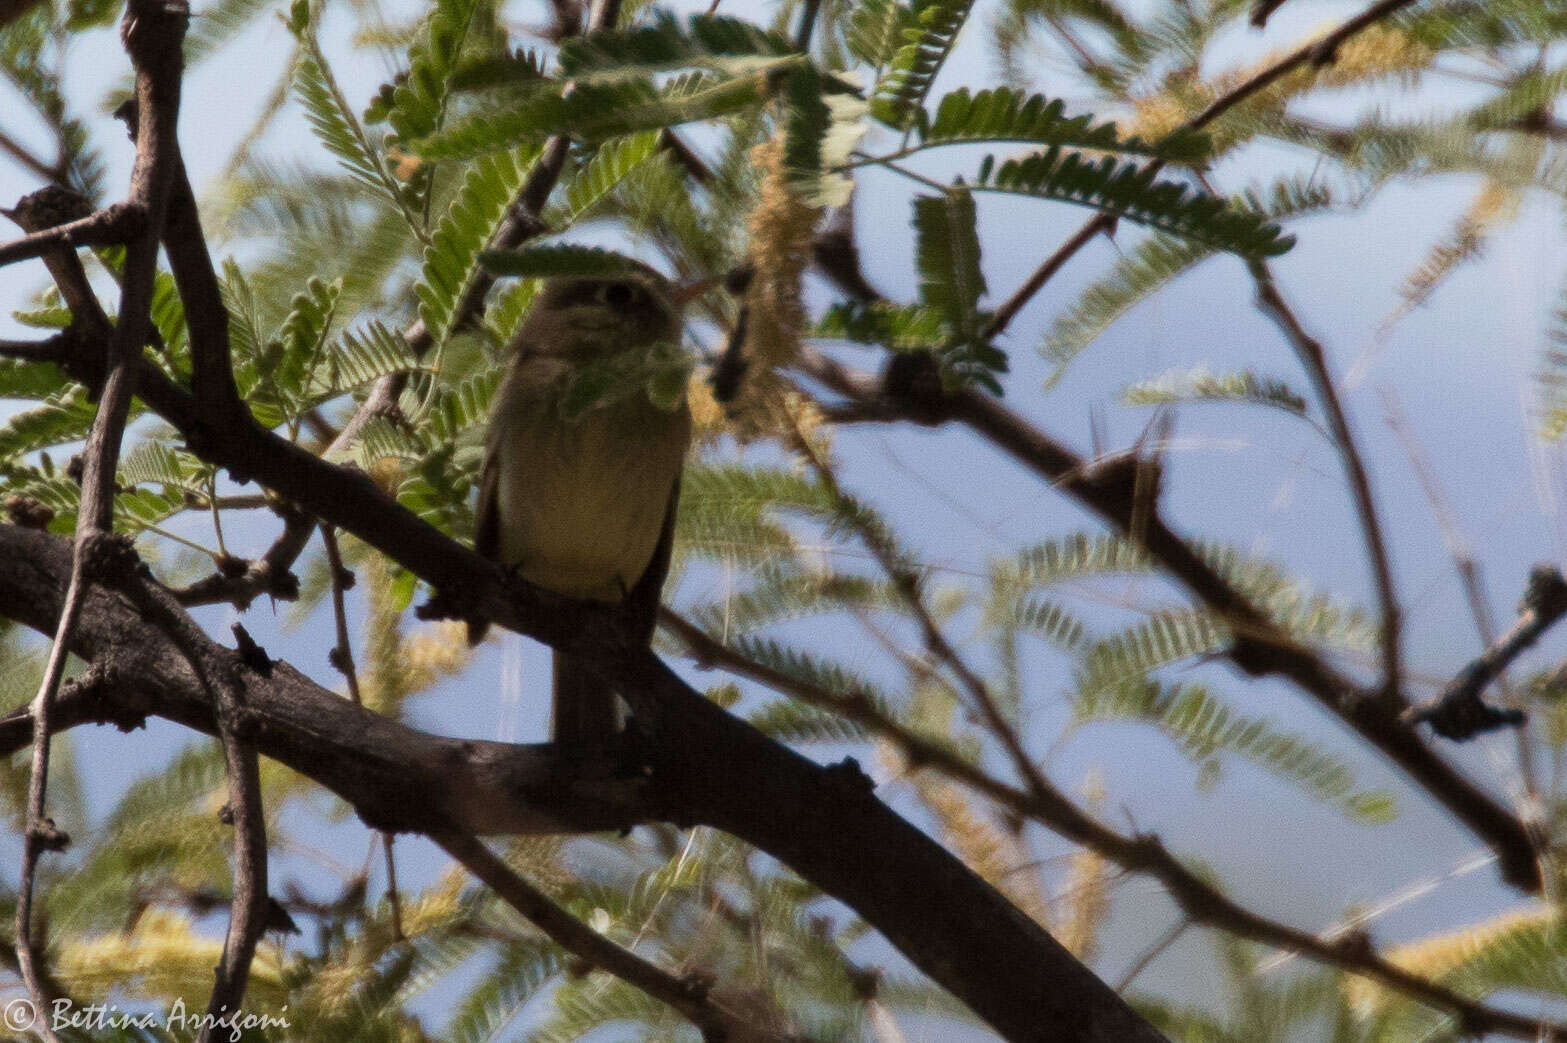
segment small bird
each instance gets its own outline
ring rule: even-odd
[[[648,266],[607,277],[561,276],[545,280],[511,347],[509,368],[497,392],[489,425],[478,503],[475,548],[481,555],[513,567],[523,579],[559,594],[620,605],[635,639],[650,644],[662,587],[668,571],[682,464],[691,440],[691,414],[682,389],[676,403],[655,403],[646,389],[632,383],[640,365],[652,359],[656,349],[679,343],[681,300],[665,277]],[[615,695],[574,657],[554,653],[553,739],[566,744],[603,740],[621,726]],[[581,403],[580,387],[586,380],[609,387],[604,401]],[[469,623],[469,642],[481,640],[487,624]],[[591,379],[605,373],[620,375],[620,381]]]

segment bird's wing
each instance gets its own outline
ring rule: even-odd
[[[498,456],[492,443],[487,450],[479,481],[479,492],[475,518],[476,524],[474,548],[477,553],[490,560],[499,560],[499,528],[498,491],[499,479]]]
[[[660,534],[652,556],[640,579],[628,594],[623,604],[631,634],[640,644],[650,644],[656,625],[662,590],[670,567],[680,491],[680,476],[677,472],[673,481]]]

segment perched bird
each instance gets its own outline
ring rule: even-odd
[[[544,283],[510,349],[509,367],[494,399],[480,484],[475,547],[481,555],[514,567],[523,579],[559,594],[620,605],[636,640],[650,643],[669,562],[682,464],[691,440],[691,415],[680,383],[675,402],[660,401],[636,381],[647,375],[646,365],[679,343],[679,299],[670,284],[655,270],[641,266],[613,277],[553,277]],[[600,740],[620,728],[615,695],[575,658],[554,653],[553,736],[558,743]],[[583,387],[607,389],[601,400],[583,399]],[[481,639],[485,624],[469,624],[470,642]]]

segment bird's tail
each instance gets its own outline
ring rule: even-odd
[[[553,656],[554,676],[552,738],[553,742],[566,744],[601,742],[619,731],[620,716],[615,693],[595,672],[585,668],[582,658],[567,656],[556,650]]]

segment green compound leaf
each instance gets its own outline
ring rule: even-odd
[[[742,72],[746,64],[736,59],[772,59],[790,56],[795,52],[791,41],[779,32],[766,30],[740,19],[724,16],[693,16],[683,27],[673,14],[659,11],[650,25],[628,30],[600,32],[566,41],[560,48],[559,63],[564,77],[590,80],[595,74],[627,77],[685,68],[700,67]]]
[[[1276,256],[1290,249],[1295,241],[1265,214],[1233,207],[1224,200],[1203,194],[1193,194],[1179,183],[1154,181],[1154,174],[1134,163],[1119,164],[1112,156],[1095,161],[1079,153],[1053,148],[1018,159],[1008,159],[997,166],[993,155],[983,160],[974,189],[1045,198],[1091,207],[1187,239],[1246,256]]]
[[[1007,88],[983,90],[973,94],[965,87],[942,96],[933,121],[920,137],[924,145],[993,141],[1014,141],[1151,155],[1175,162],[1196,162],[1206,157],[1210,149],[1206,134],[1181,129],[1153,143],[1136,137],[1121,139],[1114,123],[1094,124],[1090,115],[1065,116],[1063,101]]]

